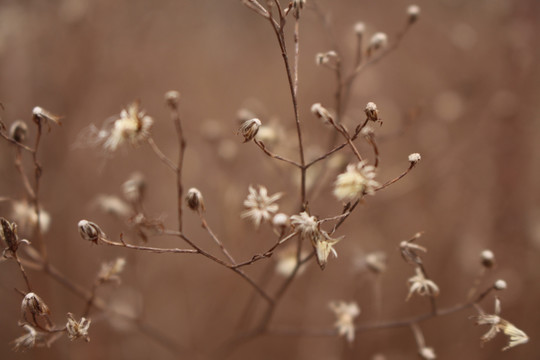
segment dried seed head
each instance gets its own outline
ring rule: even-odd
[[[413,153],[408,156],[408,158],[409,162],[413,164],[417,164],[421,159],[421,155],[418,153]]]
[[[275,215],[272,220],[272,224],[276,227],[280,228],[284,228],[288,226],[289,224],[289,216],[283,213],[279,213]]]
[[[106,238],[105,234],[98,225],[92,222],[85,220],[81,220],[78,224],[79,233],[82,239],[93,242],[93,243],[97,244],[100,239]]]
[[[19,143],[23,143],[26,139],[27,134],[28,130],[26,123],[21,120],[16,120],[11,126],[9,132],[9,137],[13,140]]]
[[[143,201],[146,188],[146,182],[143,174],[138,172],[131,174],[128,180],[125,181],[122,185],[122,189],[125,199],[134,204],[139,204]]]
[[[317,66],[318,65],[328,64],[331,60],[333,58],[337,59],[338,57],[337,53],[334,51],[329,51],[325,53],[317,53],[315,58]]]
[[[360,309],[356,303],[354,302],[347,303],[343,301],[334,301],[329,304],[330,308],[334,313],[336,317],[336,321],[334,325],[337,329],[340,336],[344,336],[350,344],[354,341],[355,334],[355,330],[354,319],[360,315]]]
[[[7,249],[13,253],[16,253],[19,243],[17,233],[17,226],[14,222],[11,223],[2,217],[0,220],[0,237],[7,247]]]
[[[244,143],[249,141],[253,139],[256,135],[261,125],[261,121],[257,118],[253,118],[246,121],[242,124],[237,132],[237,134],[241,133],[244,138]]]
[[[351,164],[347,166],[346,172],[339,174],[335,182],[334,195],[340,200],[354,200],[360,198],[365,195],[374,195],[376,190],[380,185],[375,179],[374,181],[376,175],[374,166],[368,165],[363,160],[357,164]]]
[[[368,102],[365,108],[365,113],[368,119],[372,121],[376,121],[380,120],[379,117],[378,110],[376,104],[372,102]]]
[[[411,24],[417,21],[420,13],[420,7],[416,5],[410,5],[407,9],[408,20],[410,24]]]
[[[493,267],[495,264],[495,258],[493,252],[490,250],[485,250],[481,252],[481,262],[484,267],[488,268],[488,269]]]
[[[172,107],[176,107],[177,106],[181,96],[179,92],[174,90],[172,90],[165,93],[165,99],[168,105]]]
[[[330,112],[319,103],[316,103],[311,106],[311,112],[315,115],[320,119],[326,124],[329,123],[333,123],[333,118]]]
[[[72,341],[77,339],[82,338],[87,342],[91,341],[88,334],[89,325],[90,327],[91,320],[83,317],[81,319],[78,323],[70,312],[67,314],[68,320],[66,324],[66,329],[68,336],[68,338]]]
[[[501,291],[501,290],[505,290],[507,287],[507,282],[501,279],[497,279],[499,280],[496,280],[493,287],[494,287],[494,289]]]
[[[14,344],[13,349],[15,351],[20,351],[18,350],[24,351],[33,348],[36,344],[40,337],[38,332],[34,328],[28,324],[24,324],[23,327],[27,332],[27,333],[14,340],[13,343]]]
[[[283,193],[277,193],[269,196],[266,187],[259,185],[257,189],[249,185],[249,193],[243,204],[247,209],[241,213],[241,218],[249,218],[254,224],[257,229],[263,221],[268,221],[279,209],[279,205],[274,203],[282,197]]]
[[[127,261],[123,258],[118,258],[111,262],[102,263],[101,268],[98,274],[98,281],[102,283],[109,282],[115,282],[118,284],[122,283],[119,275],[123,270]]]
[[[363,36],[364,33],[366,29],[366,26],[364,22],[356,22],[354,26],[354,31],[356,35],[360,37]]]
[[[377,32],[371,37],[370,42],[370,50],[377,50],[386,46],[388,42],[388,38],[386,34],[382,32]]]
[[[380,251],[376,252],[374,252],[367,255],[366,254],[365,261],[366,265],[369,270],[376,274],[380,274],[386,270],[387,262],[387,257],[385,253]]]
[[[107,214],[122,218],[127,217],[131,214],[131,209],[127,203],[117,196],[113,195],[107,195],[101,194],[103,195],[99,195],[95,201],[95,205],[102,211]]]
[[[146,114],[145,110],[141,109],[139,101],[135,101],[121,111],[120,116],[113,124],[111,129],[104,130],[104,132],[100,137],[101,139],[105,139],[103,146],[106,150],[113,152],[120,146],[126,143],[136,146],[145,141],[150,137],[150,132],[154,122],[153,118]]]
[[[43,120],[47,121],[51,121],[58,125],[62,124],[61,123],[60,121],[61,117],[53,114],[50,112],[38,106],[34,107],[32,112],[34,121],[39,121]]]
[[[406,301],[410,299],[415,292],[421,296],[428,296],[435,297],[440,293],[439,288],[433,281],[425,277],[424,273],[419,267],[415,267],[416,275],[408,279],[409,287],[409,292],[407,296]]]
[[[40,316],[49,315],[50,311],[48,307],[40,297],[32,292],[28,292],[23,299],[21,306],[21,309],[23,316],[28,312],[34,316]]]
[[[199,212],[200,211],[204,211],[205,209],[202,193],[197,189],[195,188],[190,188],[187,193],[185,200],[188,206],[191,210]]]

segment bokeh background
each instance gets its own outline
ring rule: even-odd
[[[257,231],[239,216],[249,184],[264,184],[271,193],[284,191],[280,210],[292,215],[298,207],[297,178],[290,168],[269,159],[251,143],[243,144],[236,135],[239,109],[249,109],[278,134],[271,146],[275,152],[295,158],[297,149],[289,91],[277,42],[268,23],[235,0],[154,0],[76,0],[28,1],[4,0],[0,2],[0,96],[2,121],[8,125],[20,118],[31,124],[31,109],[37,105],[63,116],[63,124],[44,136],[40,156],[44,170],[41,190],[43,207],[53,219],[46,237],[51,263],[77,284],[89,289],[102,262],[125,256],[127,264],[120,286],[105,286],[97,292],[111,308],[133,315],[148,325],[140,326],[107,313],[93,313],[90,344],[59,339],[50,349],[39,348],[23,353],[12,353],[10,342],[20,335],[20,296],[12,289],[25,287],[14,262],[0,263],[0,359],[188,358],[203,359],[240,331],[241,318],[254,291],[240,278],[201,257],[145,254],[83,243],[76,231],[81,218],[98,222],[108,234],[129,233],[129,228],[115,217],[101,212],[95,201],[100,194],[120,194],[120,186],[134,170],[142,172],[148,180],[147,212],[175,228],[175,178],[145,145],[108,156],[85,142],[90,124],[99,126],[136,98],[155,120],[153,136],[166,154],[174,159],[178,146],[162,95],[173,88],[182,93],[181,109],[187,140],[184,185],[199,187],[205,198],[209,223],[237,258],[247,259],[271,245],[275,236],[267,225]],[[363,119],[362,112],[367,101],[376,101],[385,124],[376,130],[381,154],[380,180],[390,179],[407,167],[407,155],[415,151],[423,154],[419,167],[397,184],[367,200],[337,233],[346,237],[337,247],[339,259],[332,259],[324,272],[311,262],[283,299],[272,322],[273,328],[330,329],[335,319],[327,307],[330,300],[356,301],[361,308],[360,323],[404,318],[430,310],[428,300],[416,297],[405,303],[407,279],[415,272],[400,257],[397,244],[420,230],[426,232],[419,242],[428,247],[425,266],[440,288],[439,307],[447,307],[464,301],[480,269],[480,251],[491,248],[498,263],[482,280],[482,289],[500,278],[508,282],[508,290],[500,293],[504,317],[531,336],[530,343],[502,353],[507,338],[501,335],[481,348],[479,338],[488,328],[473,325],[473,309],[421,323],[427,342],[441,359],[532,359],[538,357],[540,256],[539,67],[540,2],[533,0],[418,0],[422,13],[397,50],[359,75],[344,122],[351,128]],[[368,37],[378,30],[388,33],[391,44],[406,21],[407,1],[318,0],[319,15],[314,9],[315,0],[308,0],[301,22],[299,102],[308,158],[325,152],[331,131],[308,112],[315,101],[332,108],[335,84],[332,72],[315,64],[315,54],[338,47],[349,70],[355,50],[354,23],[364,20]],[[387,359],[417,359],[415,342],[409,328],[360,333],[351,348],[340,337],[262,336],[238,347],[228,358],[289,359],[370,359],[380,353]],[[51,308],[53,321],[62,324],[68,311],[80,316],[85,302],[45,274],[29,271],[35,290]],[[323,173],[312,170],[318,189],[310,200],[311,212],[323,217],[339,213],[342,205],[331,196],[332,183],[339,169],[332,168]],[[13,148],[0,141],[0,195],[22,200],[25,192],[13,165]],[[273,292],[284,278],[274,273],[274,258],[246,269],[257,280],[270,276],[266,289]],[[186,232],[206,249],[219,253],[193,214],[185,214]],[[388,256],[388,270],[377,277],[361,266],[365,254],[383,250]],[[150,238],[152,246],[181,246],[176,239]],[[0,215],[11,218],[11,202],[0,202]],[[492,295],[482,303],[485,311],[493,311]],[[360,150],[371,158],[370,148],[360,141]],[[260,314],[265,304],[257,300],[254,314]],[[352,156],[345,150],[344,163]]]

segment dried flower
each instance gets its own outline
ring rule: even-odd
[[[262,221],[267,221],[278,211],[279,207],[275,202],[282,197],[282,193],[277,193],[268,197],[268,190],[263,186],[259,185],[257,190],[251,186],[249,186],[249,193],[247,198],[244,202],[244,206],[248,209],[243,211],[241,215],[242,218],[250,218],[254,223],[256,228],[258,228]]]
[[[88,334],[88,330],[92,320],[82,317],[79,322],[76,321],[71,313],[67,313],[68,320],[66,324],[66,329],[68,336],[68,338],[72,341],[77,339],[82,338],[87,342],[91,341]]]
[[[112,195],[107,195],[101,194],[103,195],[99,195],[95,201],[95,205],[102,211],[107,214],[119,217],[127,217],[131,214],[131,210],[130,206],[123,201],[123,200],[116,196]]]
[[[366,29],[366,26],[364,22],[358,22],[354,24],[354,31],[357,36],[363,36],[364,33]]]
[[[147,140],[150,135],[150,131],[154,121],[144,110],[140,109],[139,101],[135,101],[122,110],[120,114],[120,118],[114,121],[112,129],[108,130],[107,129],[105,134],[100,135],[101,139],[107,137],[103,145],[106,150],[113,152],[120,146],[127,142],[133,146],[137,146],[142,142]]]
[[[381,251],[376,251],[378,252],[373,252],[365,256],[365,262],[369,270],[376,274],[380,274],[386,270],[387,262],[387,257],[385,253]]]
[[[4,251],[4,256],[6,256],[6,251],[10,250],[9,251],[14,254],[17,251],[19,244],[17,233],[17,225],[15,222],[11,223],[3,217],[0,220],[0,237],[7,247]]]
[[[12,203],[13,217],[22,230],[30,230],[35,227],[38,223],[38,216],[36,210],[34,206],[29,204],[27,201],[23,200],[24,201],[16,201]],[[49,230],[51,219],[49,213],[40,208],[39,215],[39,224],[41,233],[45,233]]]
[[[360,309],[356,303],[354,302],[347,303],[343,301],[336,302],[331,302],[329,305],[330,309],[335,313],[337,319],[334,325],[338,330],[338,334],[341,336],[345,336],[348,342],[351,343],[354,341],[355,333],[354,319],[360,314]]]
[[[370,50],[377,50],[386,46],[388,42],[388,38],[386,34],[382,32],[377,32],[371,37],[370,42]]]
[[[355,165],[353,164],[348,165],[346,172],[339,175],[335,183],[334,194],[339,200],[353,200],[361,197],[366,194],[374,196],[376,188],[380,186],[378,182],[374,180],[376,174],[374,166],[366,165],[366,161],[362,161]]]
[[[203,198],[201,193],[198,189],[194,188],[190,188],[187,193],[185,200],[188,206],[191,210],[199,212],[200,211],[204,211],[205,209]]]
[[[38,106],[37,106],[32,109],[33,117],[34,121],[40,121],[42,120],[47,121],[51,121],[56,124],[59,125],[62,123],[60,121],[61,117],[56,115],[55,115],[48,111]]]
[[[418,153],[413,153],[408,156],[408,161],[413,164],[417,164],[421,159],[421,155]]]
[[[121,281],[119,275],[123,270],[125,266],[126,262],[124,258],[118,258],[114,260],[114,261],[102,264],[98,276],[98,281],[102,283],[107,282],[115,282],[119,284]]]
[[[493,267],[495,263],[495,257],[492,251],[488,250],[485,250],[481,252],[481,262],[484,267],[489,269]]]
[[[333,118],[329,111],[325,108],[319,103],[314,103],[311,108],[311,112],[315,115],[320,119],[326,124],[333,123]]]
[[[433,348],[423,346],[419,351],[419,353],[420,357],[426,360],[429,360],[436,359],[436,356]]]
[[[416,267],[416,275],[412,277],[408,280],[409,284],[409,291],[408,295],[406,299],[408,301],[412,296],[415,292],[421,296],[437,296],[440,292],[438,287],[433,281],[426,278],[423,272],[420,267]]]
[[[491,325],[490,329],[481,338],[482,344],[492,339],[501,331],[510,338],[507,346],[502,349],[504,351],[521,344],[527,343],[529,339],[527,335],[524,332],[517,328],[512,324],[500,317],[501,309],[500,301],[497,297],[495,300],[495,309],[494,314],[480,314],[482,315],[471,317],[476,319],[476,325]]]
[[[300,11],[305,6],[306,0],[292,0],[292,4],[293,14],[297,19],[299,17]]]
[[[170,107],[176,108],[176,106],[177,106],[181,96],[179,92],[174,90],[172,90],[165,93],[165,99],[167,103]]]
[[[85,240],[90,241],[97,244],[100,239],[105,239],[107,238],[105,234],[98,225],[92,222],[85,220],[81,220],[78,224],[78,228],[80,236]]]
[[[376,104],[372,102],[368,102],[366,105],[365,109],[365,113],[368,119],[372,121],[376,121],[380,120],[379,117],[378,110]]]
[[[125,199],[134,204],[142,203],[145,194],[146,188],[146,182],[143,174],[138,172],[134,172],[122,185],[122,189],[123,193]]]
[[[495,281],[494,286],[493,286],[495,290],[500,290],[498,291],[505,290],[507,287],[507,285],[506,281],[502,280],[503,279],[499,279]]]
[[[292,226],[297,230],[300,231],[302,237],[312,239],[317,236],[318,232],[319,232],[319,228],[317,220],[315,216],[311,216],[306,212],[302,212],[298,215],[292,215],[290,218]]]
[[[420,13],[420,7],[416,5],[409,5],[407,9],[408,20],[410,24],[411,24],[417,21]]]
[[[27,333],[19,337],[13,341],[14,345],[13,350],[18,352],[19,350],[24,351],[31,348],[35,347],[39,337],[38,333],[33,327],[28,324],[24,324],[23,327],[27,332]]]
[[[237,132],[237,134],[241,134],[244,138],[244,143],[249,141],[253,139],[256,135],[261,125],[261,121],[257,118],[254,118],[244,121]]]
[[[33,292],[29,292],[24,296],[21,306],[21,311],[24,318],[27,311],[34,316],[42,316],[49,315],[50,311],[48,307],[40,297]]]
[[[19,143],[23,143],[26,139],[27,134],[28,130],[26,123],[21,120],[16,120],[11,126],[9,132],[9,137],[13,140]]]
[[[278,228],[284,228],[288,226],[289,224],[289,216],[283,213],[279,213],[275,215],[274,216],[272,220],[272,225]]]
[[[331,60],[333,58],[337,59],[338,58],[338,54],[334,51],[333,50],[323,53],[317,53],[315,58],[316,62],[317,65],[321,65],[328,64]]]
[[[418,254],[417,251],[427,252],[427,249],[425,247],[415,244],[414,241],[421,237],[422,233],[416,233],[411,240],[403,241],[400,244],[400,251],[402,256],[405,261],[409,263],[422,264],[421,258]]]
[[[325,231],[321,230],[317,234],[317,236],[312,237],[311,240],[313,246],[316,252],[317,261],[322,270],[324,270],[331,252],[337,258],[337,253],[333,246],[342,240],[342,237],[338,238],[331,238]]]

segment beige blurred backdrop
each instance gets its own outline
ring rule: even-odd
[[[7,125],[19,118],[31,122],[31,109],[37,105],[63,116],[63,124],[44,136],[40,156],[43,167],[41,202],[53,219],[46,237],[52,263],[76,283],[89,289],[101,263],[122,255],[128,261],[119,287],[105,286],[98,293],[113,307],[134,313],[153,327],[146,333],[107,314],[94,313],[89,344],[60,339],[49,349],[38,348],[24,353],[12,353],[10,342],[20,335],[20,296],[12,289],[25,287],[15,262],[0,263],[0,359],[148,359],[201,358],[238,332],[239,318],[254,292],[243,280],[204,258],[190,255],[144,254],[83,243],[76,230],[79,219],[93,220],[115,238],[127,226],[92,206],[99,194],[120,194],[120,186],[134,170],[142,172],[148,180],[147,211],[173,229],[176,225],[175,178],[145,145],[105,158],[99,149],[80,145],[89,124],[100,125],[136,98],[155,120],[153,133],[157,143],[171,159],[177,155],[176,137],[162,95],[172,88],[182,93],[181,112],[187,140],[184,185],[199,187],[205,198],[209,223],[237,258],[246,259],[272,245],[274,237],[269,226],[256,231],[240,215],[249,184],[265,184],[270,193],[285,192],[280,210],[293,215],[298,205],[298,185],[290,168],[269,159],[251,143],[244,144],[236,135],[238,109],[250,108],[264,123],[280,127],[280,138],[271,150],[297,158],[296,135],[288,86],[277,41],[268,23],[235,0],[74,0],[26,1],[6,0],[0,1],[0,101],[5,107],[0,116]],[[379,177],[384,182],[407,168],[407,155],[417,151],[423,156],[419,166],[399,183],[367,199],[337,234],[346,237],[337,247],[339,259],[331,259],[324,273],[312,262],[283,299],[271,324],[275,327],[325,329],[335,323],[327,303],[332,300],[356,301],[361,308],[360,323],[404,318],[430,310],[427,299],[416,297],[405,303],[407,280],[415,271],[400,258],[398,244],[420,230],[425,232],[420,242],[429,249],[424,265],[441,289],[438,305],[445,308],[464,301],[480,269],[480,251],[491,248],[498,265],[483,278],[482,289],[501,277],[508,282],[508,290],[500,294],[504,317],[531,336],[530,343],[502,353],[506,340],[502,334],[480,349],[480,338],[488,328],[474,326],[473,309],[421,323],[429,346],[433,346],[440,359],[533,359],[540,353],[539,336],[540,225],[539,66],[540,1],[532,0],[418,0],[422,15],[395,51],[360,75],[354,87],[345,123],[352,129],[361,119],[366,102],[375,101],[385,122],[377,132],[381,157]],[[325,151],[330,130],[308,112],[315,101],[331,107],[335,86],[333,73],[314,64],[315,54],[338,46],[349,70],[355,51],[354,23],[365,21],[368,35],[380,30],[389,34],[390,44],[406,22],[407,1],[318,0],[318,5],[331,27],[326,28],[309,0],[300,27],[299,107],[308,158]],[[390,360],[417,358],[414,337],[408,328],[359,333],[352,348],[340,337],[262,336],[236,349],[230,359],[370,359],[377,353]],[[85,303],[46,275],[29,271],[35,290],[50,306],[53,320],[62,324],[68,311],[80,316]],[[13,165],[13,148],[0,142],[0,196],[22,199],[25,193]],[[341,204],[330,194],[336,173],[316,174],[325,186],[309,201],[312,213],[327,217],[341,212]],[[388,270],[377,279],[358,265],[366,253],[383,250],[388,256]],[[205,248],[218,252],[194,215],[187,212],[185,230]],[[254,278],[262,278],[276,264],[272,258],[246,269]],[[159,331],[175,341],[174,354],[147,335]],[[182,246],[177,239],[151,238],[152,246]],[[10,203],[1,202],[0,215],[10,218]],[[267,287],[274,291],[282,279],[274,274]],[[493,296],[483,302],[485,311],[493,311]],[[360,150],[371,159],[370,147],[361,142]],[[265,305],[257,301],[259,313]]]

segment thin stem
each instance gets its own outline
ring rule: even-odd
[[[398,181],[405,176],[415,167],[416,163],[414,162],[410,162],[409,168],[406,170],[401,174],[395,178],[385,183],[379,187],[374,190],[377,191],[378,191],[383,189],[389,186]]]
[[[272,158],[288,163],[297,167],[301,168],[302,166],[296,162],[282,157],[274,154],[267,149],[262,141],[255,139],[254,140],[255,144],[266,154]]]
[[[168,167],[174,172],[177,172],[177,166],[161,151],[151,136],[147,141],[153,151],[164,164]]]
[[[209,234],[214,241],[220,248],[223,253],[229,260],[234,266],[236,266],[236,262],[235,260],[229,252],[224,246],[223,244],[210,228],[202,212],[200,211],[199,210],[199,215],[201,220],[201,224],[202,226]]]
[[[28,292],[32,292],[32,291],[29,279],[23,266],[16,252],[13,252],[13,257],[17,263],[24,279],[28,290]]]
[[[185,154],[186,142],[182,128],[178,106],[177,102],[173,101],[167,103],[171,110],[171,118],[175,125],[178,142],[179,146],[178,153],[178,161],[176,169],[177,179],[177,196],[178,218],[178,228],[180,232],[182,232],[183,224],[182,220],[183,204],[183,193],[182,174],[184,155]]]

